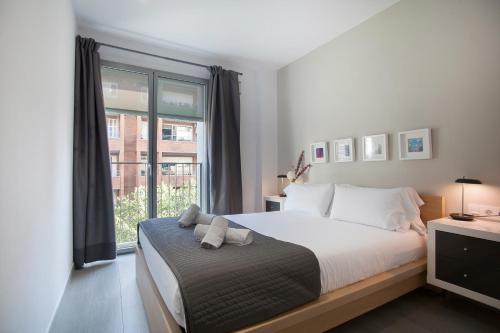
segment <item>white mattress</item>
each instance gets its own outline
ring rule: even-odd
[[[327,218],[309,216],[304,214],[293,212],[270,212],[266,213],[245,214],[227,216],[231,220],[257,232],[281,240],[301,245],[311,250],[317,257],[320,265],[322,293],[326,293],[377,274],[397,267],[425,256],[426,252],[426,239],[412,230],[405,232],[394,232],[358,224],[344,222]],[[154,280],[165,303],[179,325],[185,327],[184,309],[178,283],[173,273],[165,262],[152,246],[140,229],[139,237],[147,263]]]

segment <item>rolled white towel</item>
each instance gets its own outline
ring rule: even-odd
[[[206,225],[210,225],[215,215],[211,214],[207,214],[203,213],[200,212],[197,216],[195,220],[195,223],[198,224]]]
[[[201,242],[201,247],[209,249],[215,248],[215,249],[219,248],[222,244],[228,228],[229,221],[222,216],[218,216],[214,218]]]
[[[199,215],[200,207],[195,204],[192,204],[182,213],[178,220],[179,224],[179,226],[184,227],[188,227],[195,223],[195,218]]]
[[[253,234],[252,230],[248,229],[244,229],[228,228],[224,239],[224,243],[237,245],[242,246],[247,245],[253,242]],[[197,241],[201,241],[207,232],[210,226],[209,225],[197,224],[194,230],[194,236]]]

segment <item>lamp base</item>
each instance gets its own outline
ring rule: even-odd
[[[474,219],[474,215],[467,214],[455,213],[451,213],[450,216],[453,219],[463,221],[473,221]]]

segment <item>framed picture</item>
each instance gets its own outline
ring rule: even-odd
[[[324,163],[328,162],[328,142],[319,142],[311,144],[311,163]]]
[[[398,136],[399,140],[399,156],[400,160],[432,159],[432,155],[431,128],[425,128],[409,131],[399,132]]]
[[[387,134],[379,134],[375,135],[363,136],[362,140],[363,154],[363,161],[383,161],[388,159],[387,148],[388,137]]]
[[[352,138],[343,138],[345,139],[340,139],[334,140],[333,144],[334,146],[334,162],[353,162],[354,160],[355,153],[354,146],[354,139]]]

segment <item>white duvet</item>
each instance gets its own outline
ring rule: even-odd
[[[301,245],[311,250],[317,257],[320,265],[322,294],[356,282],[377,274],[397,267],[425,256],[426,252],[426,239],[412,230],[404,232],[397,232],[385,230],[359,224],[351,223],[320,217],[312,217],[298,212],[269,212],[263,213],[233,215],[225,217],[239,224],[262,234],[281,240]],[[139,237],[149,269],[166,305],[180,326],[185,327],[184,310],[177,280],[172,272],[141,231]]]

